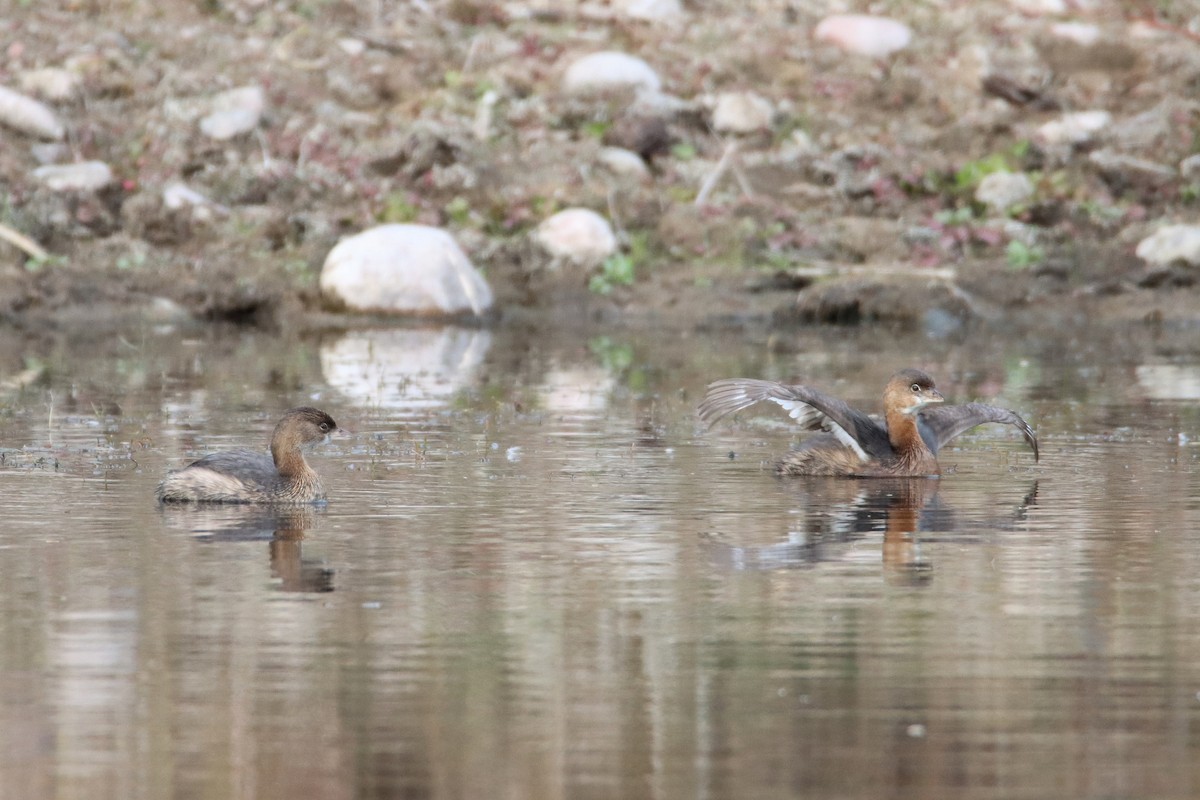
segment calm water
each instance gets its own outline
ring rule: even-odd
[[[752,332],[364,331],[301,339],[166,330],[33,338],[0,332],[0,797],[7,798],[948,798],[1190,798],[1200,787],[1200,332],[1139,329],[1035,335],[967,334],[965,344],[876,331],[814,330],[772,339]],[[1043,458],[1036,466],[1013,430],[982,428],[942,455],[951,473],[939,481],[777,480],[765,465],[795,440],[783,417],[767,409],[702,432],[692,412],[706,381],[735,375],[810,379],[872,410],[887,374],[909,364],[931,370],[951,400],[988,398],[1021,411],[1040,432]],[[161,473],[213,448],[265,444],[279,410],[302,403],[322,406],[355,433],[312,454],[332,496],[327,508],[276,514],[254,509],[158,510],[151,496]]]

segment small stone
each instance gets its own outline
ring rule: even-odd
[[[36,168],[32,175],[53,191],[67,192],[72,191],[82,192],[98,190],[110,184],[113,179],[112,171],[103,161],[89,161],[69,164],[55,165],[48,165]]]
[[[492,290],[450,234],[439,228],[410,224],[390,224],[376,227],[340,241],[327,256],[320,277],[320,287],[326,296],[354,311],[436,316],[470,313],[480,316],[492,307]]]
[[[1112,117],[1110,112],[1099,110],[1075,112],[1065,114],[1057,120],[1053,120],[1044,124],[1037,129],[1038,136],[1045,143],[1051,145],[1079,145],[1088,143],[1095,138],[1095,134],[1112,124]]]
[[[29,135],[44,139],[61,140],[65,134],[64,127],[50,108],[40,102],[22,94],[0,86],[0,124]]]
[[[205,196],[185,185],[179,182],[170,184],[163,189],[162,197],[164,206],[169,209],[175,210],[191,206],[204,206],[209,204],[209,200]]]
[[[586,95],[624,90],[643,91],[658,91],[661,86],[661,80],[655,71],[642,59],[618,51],[603,51],[585,56],[572,63],[564,75],[563,88],[566,93],[573,95]]]
[[[1096,166],[1105,177],[1129,184],[1154,187],[1161,186],[1174,181],[1178,175],[1173,168],[1153,161],[1106,149],[1093,151],[1088,157],[1089,162]]]
[[[1026,14],[1039,16],[1064,14],[1068,10],[1065,0],[1010,0],[1010,4],[1017,10]]]
[[[633,19],[654,22],[667,22],[681,18],[685,14],[680,0],[619,0],[615,4],[616,11],[621,15]]]
[[[1032,197],[1035,191],[1034,185],[1030,178],[1023,173],[1013,173],[1000,171],[986,175],[980,182],[975,193],[975,200],[987,206],[994,212],[1003,213],[1013,207],[1024,203]]]
[[[847,14],[826,17],[815,27],[814,36],[818,41],[827,41],[847,52],[872,58],[885,58],[909,45],[912,38],[912,30],[906,25],[890,18],[868,15]]]
[[[718,96],[712,117],[713,130],[723,133],[746,134],[769,129],[774,113],[774,109],[770,101],[753,92],[727,92]]]
[[[1168,266],[1179,261],[1190,266],[1200,266],[1200,225],[1168,225],[1161,228],[1138,244],[1136,251],[1136,255],[1152,266]]]
[[[1183,159],[1179,165],[1179,171],[1184,178],[1190,180],[1195,180],[1200,177],[1200,154],[1194,154]]]
[[[227,140],[254,130],[258,125],[265,107],[265,96],[261,88],[254,86],[233,89],[215,96],[211,102],[212,112],[200,120],[200,129],[205,135],[218,140]]]
[[[1064,22],[1052,25],[1049,30],[1053,36],[1084,46],[1090,46],[1096,44],[1101,39],[1101,31],[1099,27],[1091,24],[1075,22]]]
[[[598,265],[617,251],[617,239],[608,221],[595,212],[584,208],[572,208],[560,212],[543,221],[534,232],[534,240],[554,258],[589,267]]]
[[[617,176],[627,177],[640,181],[647,180],[652,176],[646,163],[638,153],[619,147],[602,147],[596,158],[598,164]]]
[[[66,69],[58,68],[42,68],[23,72],[20,76],[20,82],[22,90],[35,94],[52,101],[68,101],[77,95],[80,86],[81,80],[78,74]]]
[[[40,142],[31,145],[30,151],[36,161],[40,164],[44,165],[57,163],[70,157],[70,152],[68,148],[64,143],[58,142]]]

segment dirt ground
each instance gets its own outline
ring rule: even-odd
[[[929,325],[1043,309],[1132,319],[1190,319],[1197,316],[1196,267],[1149,267],[1133,253],[1137,244],[1163,222],[1193,222],[1200,207],[1200,165],[1184,161],[1200,151],[1200,13],[1191,4],[1144,2],[1002,0],[872,3],[869,9],[910,25],[914,43],[885,60],[852,55],[812,36],[831,4],[815,2],[691,2],[661,21],[637,17],[651,3],[427,2],[74,0],[55,4],[10,0],[0,20],[0,85],[46,100],[68,132],[60,144],[0,126],[0,223],[31,238],[50,254],[42,259],[0,242],[0,319],[23,326],[135,314],[285,325],[332,324],[316,282],[325,256],[339,238],[383,222],[417,222],[449,228],[493,285],[500,315],[684,320],[689,324],[921,321]],[[615,225],[629,270],[550,268],[529,235],[551,212],[576,205],[596,209]],[[574,59],[604,49],[640,56],[655,70],[670,101],[647,111],[620,93],[581,98],[562,90],[563,73]],[[206,135],[198,123],[214,95],[243,85],[262,88],[267,105],[253,131],[225,140]],[[723,93],[752,93],[770,104],[770,123],[745,135],[713,130],[713,110]],[[52,190],[33,173],[40,163],[107,163],[115,179],[99,190]],[[975,195],[983,178],[999,170],[1028,175],[1034,194],[1010,208],[991,209]],[[1108,123],[1079,140],[1056,140],[1043,126],[1085,109],[1108,112]],[[613,174],[597,164],[605,145],[639,152],[650,169],[648,179]],[[53,101],[37,77],[46,67],[66,74],[66,93]],[[178,205],[163,197],[175,183],[202,199]]]

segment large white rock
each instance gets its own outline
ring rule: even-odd
[[[94,191],[105,187],[113,181],[113,173],[106,163],[99,161],[82,162],[58,165],[47,165],[36,168],[32,175],[53,191]]]
[[[996,212],[1003,212],[1030,199],[1034,195],[1035,187],[1030,178],[1023,173],[995,172],[985,176],[976,188],[975,199]]]
[[[320,286],[324,294],[356,311],[419,315],[484,314],[493,304],[492,290],[451,235],[440,228],[409,224],[390,224],[373,228],[340,241],[327,256],[320,278]]]
[[[608,221],[594,211],[584,208],[571,208],[557,213],[543,221],[534,232],[535,241],[555,258],[589,267],[598,265],[617,251],[618,243],[612,228]]]
[[[661,87],[661,80],[655,71],[642,59],[617,51],[602,51],[579,58],[568,67],[563,79],[563,90],[569,94],[584,95],[623,90],[646,91],[658,91]]]
[[[753,92],[727,92],[719,95],[712,115],[713,130],[724,133],[746,134],[770,128],[774,110],[770,101]]]
[[[618,0],[615,4],[615,10],[623,16],[635,19],[654,22],[666,22],[683,18],[684,10],[680,0]]]
[[[1177,262],[1183,262],[1190,266],[1200,266],[1200,225],[1168,225],[1161,228],[1138,244],[1136,251],[1137,256],[1153,266],[1165,266]]]
[[[212,112],[199,121],[200,129],[208,137],[219,140],[227,140],[251,131],[258,126],[265,107],[265,93],[257,85],[233,89],[216,95],[211,101]]]
[[[60,140],[65,134],[64,127],[51,109],[40,102],[22,94],[0,86],[0,124],[29,135],[45,139]]]
[[[903,23],[886,17],[852,14],[839,14],[824,18],[814,29],[814,37],[819,41],[827,41],[848,52],[873,58],[885,58],[909,45],[912,39],[912,30]]]

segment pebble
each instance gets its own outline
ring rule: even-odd
[[[579,58],[568,67],[563,79],[563,90],[570,95],[588,95],[621,90],[650,91],[657,92],[661,87],[661,80],[655,71],[642,59],[617,51],[602,51]]]
[[[684,9],[680,0],[619,0],[614,6],[620,15],[633,19],[652,22],[668,22],[682,18],[684,14]]]
[[[1085,47],[1096,44],[1101,39],[1101,31],[1099,27],[1091,24],[1076,22],[1064,22],[1052,25],[1049,30],[1053,36],[1070,41]]]
[[[1095,138],[1095,134],[1112,124],[1112,116],[1109,112],[1100,110],[1067,113],[1058,119],[1045,123],[1037,129],[1037,135],[1047,145],[1079,145],[1088,143]]]
[[[1136,251],[1136,255],[1152,266],[1168,266],[1177,262],[1182,262],[1190,266],[1200,266],[1200,225],[1187,225],[1182,224],[1164,226],[1138,244]]]
[[[227,140],[254,130],[258,125],[265,107],[265,96],[262,89],[256,86],[250,86],[230,90],[217,95],[211,101],[212,112],[200,120],[200,129],[208,137],[219,140]]]
[[[1068,10],[1065,0],[1010,0],[1010,4],[1018,11],[1026,14],[1040,16],[1065,14]]]
[[[712,123],[714,130],[721,133],[746,134],[769,129],[774,113],[774,108],[769,100],[753,92],[727,92],[719,95],[712,115]]]
[[[847,52],[872,58],[885,58],[907,47],[912,39],[912,30],[903,23],[886,17],[852,14],[826,16],[814,29],[814,37],[819,41],[827,41]]]
[[[557,213],[543,221],[534,232],[534,240],[554,258],[589,267],[598,265],[617,251],[617,239],[608,221],[594,211],[584,208],[571,208]]]
[[[106,163],[99,161],[87,161],[68,164],[40,166],[33,171],[33,176],[51,190],[61,192],[79,192],[94,191],[105,187],[113,181],[113,173]]]
[[[18,92],[0,86],[0,124],[29,135],[44,139],[61,140],[65,134],[65,129],[52,110],[42,103]]]
[[[1183,159],[1179,165],[1179,170],[1181,174],[1185,179],[1194,180],[1200,177],[1200,154],[1194,154]]]
[[[77,95],[81,82],[80,76],[76,73],[62,68],[51,67],[26,71],[20,74],[20,85],[23,90],[35,94],[52,101],[68,101]]]
[[[1147,186],[1162,186],[1175,180],[1177,176],[1175,169],[1157,162],[1117,152],[1107,149],[1092,151],[1087,159],[1108,177],[1120,179],[1128,183]]]
[[[485,279],[471,263],[454,238],[443,229],[416,224],[390,224],[376,227],[340,241],[327,256],[320,278],[320,287],[325,295],[355,311],[431,316],[471,313],[480,316],[493,305],[493,294]]]
[[[598,164],[615,175],[642,181],[650,179],[651,173],[646,163],[639,154],[628,149],[617,147],[602,147],[595,158]]]
[[[1033,196],[1035,188],[1031,179],[1023,173],[1014,173],[999,171],[987,175],[980,181],[975,193],[975,200],[987,206],[995,212],[1001,213],[1028,200]]]

